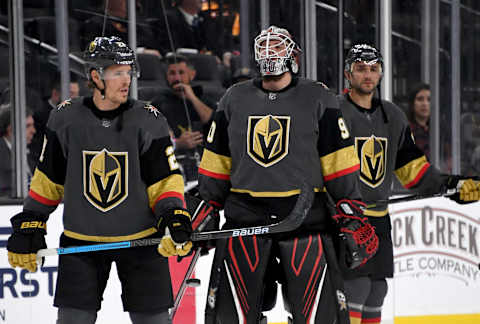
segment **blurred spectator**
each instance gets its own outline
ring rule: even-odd
[[[11,123],[11,109],[9,104],[0,105],[0,157],[1,155],[0,164],[0,196],[7,196],[11,195],[12,189],[12,175],[13,173],[11,156],[13,129]],[[26,139],[26,145],[30,144],[35,133],[36,132],[33,119],[32,112],[27,108],[25,117],[26,125],[25,133]],[[27,148],[28,176],[30,180],[34,168],[35,162]]]
[[[82,44],[84,49],[88,44],[88,42],[98,36],[117,36],[124,40],[128,40],[128,19],[127,0],[109,0],[104,2],[106,6],[105,11],[107,16],[105,20],[103,13],[99,14],[91,13],[94,14],[89,20],[85,21],[83,33],[83,39]],[[160,56],[160,54],[157,50],[153,50],[157,45],[154,36],[153,31],[147,23],[141,21],[141,19],[137,19],[137,47],[146,48],[149,53]]]
[[[163,112],[172,131],[174,136],[177,159],[183,167],[187,182],[194,180],[198,177],[197,170],[197,163],[199,160],[202,148],[203,138],[203,128],[209,121],[212,115],[214,106],[202,97],[203,93],[201,85],[192,87],[191,83],[195,76],[195,72],[194,68],[188,61],[186,57],[179,55],[169,55],[166,59],[167,67],[166,78],[169,90],[157,96],[152,100],[152,104]]]
[[[50,97],[46,99],[34,108],[33,117],[35,125],[36,133],[29,147],[34,160],[36,161],[40,155],[43,144],[43,138],[50,113],[50,111],[60,103],[62,95],[61,94],[61,80],[59,74],[52,82],[50,94]],[[74,74],[70,74],[69,98],[79,97],[80,89],[78,78]]]
[[[221,57],[224,51],[223,36],[218,34],[223,32],[223,28],[218,21],[211,18],[206,11],[201,11],[202,7],[202,0],[178,0],[176,6],[166,12],[168,22],[173,44],[173,49],[170,41],[168,31],[165,22],[163,18],[158,19],[154,24],[158,34],[158,46],[162,54],[175,51],[180,48],[185,48],[198,50],[199,52],[208,54],[213,53],[219,57]]]
[[[414,136],[416,145],[423,151],[428,159],[430,155],[429,136],[430,107],[430,97],[431,93],[429,84],[421,83],[414,87],[411,91],[408,97],[408,104],[409,106],[407,115],[409,119],[411,130]]]

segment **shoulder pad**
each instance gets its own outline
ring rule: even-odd
[[[69,99],[65,100],[59,104],[57,106],[57,110],[60,110],[65,108],[71,105],[72,103],[72,99]]]
[[[160,114],[159,110],[155,107],[149,103],[147,103],[144,105],[144,109],[145,109],[149,112],[154,114],[154,116],[158,118],[158,117]]]

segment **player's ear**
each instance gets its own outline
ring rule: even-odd
[[[345,70],[344,71],[344,76],[348,81],[352,81],[349,79],[351,79],[351,75],[349,71]]]

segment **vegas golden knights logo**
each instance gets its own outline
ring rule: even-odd
[[[125,200],[128,195],[128,152],[110,152],[105,149],[101,151],[83,151],[83,168],[84,190],[84,195],[91,204],[103,212],[106,212],[117,206]]]
[[[268,115],[266,116],[249,116],[248,122],[247,141],[247,153],[253,160],[264,167],[268,167],[273,165],[283,159],[288,153],[289,138],[290,118],[289,116],[276,116]]]
[[[372,188],[375,188],[382,184],[385,177],[387,164],[386,166],[388,139],[381,137],[376,137],[373,135],[370,137],[355,137],[355,147],[360,160],[360,180]]]

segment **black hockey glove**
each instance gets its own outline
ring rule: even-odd
[[[46,248],[45,236],[46,234],[46,223],[47,217],[38,213],[30,211],[24,211],[10,218],[13,232],[7,241],[8,259],[9,263],[13,268],[18,266],[31,272],[35,272],[37,268],[36,254],[38,250]]]
[[[160,218],[157,225],[157,229],[164,234],[158,247],[158,252],[165,257],[169,257],[175,255],[183,256],[188,254],[192,247],[192,243],[189,239],[192,232],[191,219],[190,213],[185,209],[178,207],[176,208],[171,208],[165,211]]]
[[[456,189],[457,191],[455,194],[448,196],[451,199],[460,204],[465,204],[475,202],[480,199],[480,186],[479,182],[467,177],[454,175],[448,177],[446,185],[448,189]]]
[[[344,263],[350,269],[354,269],[366,263],[369,259],[373,257],[378,249],[378,238],[373,227],[370,224],[367,217],[363,217],[363,211],[366,205],[360,201],[354,200],[342,199],[336,203],[336,210],[337,214],[332,217],[338,222],[341,240],[340,255],[340,262]]]

